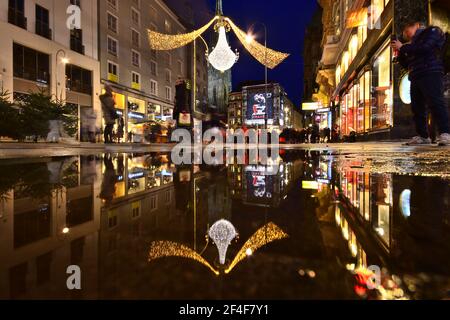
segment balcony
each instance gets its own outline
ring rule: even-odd
[[[76,38],[71,37],[70,42],[70,48],[71,50],[79,53],[84,55],[85,51],[85,47],[82,43],[82,41]]]
[[[24,14],[24,13],[11,8],[9,8],[8,11],[8,22],[26,30],[27,28],[27,19]]]
[[[35,30],[36,34],[51,40],[52,38],[52,31],[49,27],[48,23],[47,23],[37,20],[36,23]]]

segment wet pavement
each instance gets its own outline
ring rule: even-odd
[[[450,299],[450,222],[448,149],[433,150],[401,148],[402,152],[386,152],[382,146],[363,149],[282,149],[278,160],[271,166],[258,165],[174,166],[166,153],[104,153],[0,160],[0,299],[327,299]],[[82,290],[68,290],[66,269],[71,265],[80,266]]]

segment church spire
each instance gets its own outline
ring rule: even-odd
[[[216,15],[222,16],[223,14],[222,0],[216,0]]]

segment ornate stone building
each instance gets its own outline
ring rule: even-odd
[[[314,99],[329,107],[333,115],[333,124],[338,126],[342,137],[348,137],[353,131],[360,140],[370,140],[407,138],[415,134],[410,107],[410,96],[408,92],[407,72],[393,62],[393,55],[390,45],[391,34],[400,35],[404,24],[412,18],[426,22],[431,21],[448,30],[448,1],[433,1],[423,0],[419,1],[397,0],[318,0],[323,9],[322,24],[323,22],[322,55],[317,74],[316,81],[320,88]]]

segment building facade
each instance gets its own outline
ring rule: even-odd
[[[12,99],[19,100],[31,91],[43,90],[49,94],[69,103],[77,106],[79,115],[86,113],[98,113],[97,126],[100,126],[100,105],[98,99],[100,92],[100,67],[98,59],[97,1],[86,0],[60,1],[7,0],[0,2],[0,26],[2,53],[0,60],[0,85],[2,90],[12,93]],[[86,119],[81,116],[79,128],[83,126]],[[72,21],[77,22],[73,27],[69,26]],[[72,13],[67,14],[69,8]]]
[[[228,124],[229,128],[236,129],[244,127],[274,130],[281,132],[285,129],[298,129],[302,128],[302,118],[300,113],[291,102],[283,88],[277,83],[271,83],[267,85],[261,84],[242,87],[242,92],[233,92],[229,94],[228,115]]]
[[[175,83],[178,78],[188,79],[188,66],[190,64],[187,46],[173,51],[159,51],[151,50],[148,43],[147,29],[169,34],[186,33],[186,28],[178,17],[163,1],[157,0],[148,1],[136,0],[101,0],[99,4],[100,51],[101,79],[103,83],[111,85],[114,89],[117,111],[124,119],[126,139],[131,142],[144,142],[144,123],[150,121],[161,123],[166,123],[173,120],[173,116],[175,89]]]
[[[360,140],[369,140],[407,138],[415,134],[410,107],[410,96],[404,88],[408,88],[407,75],[393,60],[393,53],[390,47],[391,35],[401,36],[403,25],[412,18],[428,22],[432,14],[431,5],[428,1],[378,0],[342,0],[338,1],[322,0],[320,4],[323,8],[323,19],[324,31],[322,43],[323,52],[316,80],[320,88],[314,99],[331,110],[334,124],[339,128],[341,137],[346,137],[355,132]]]

